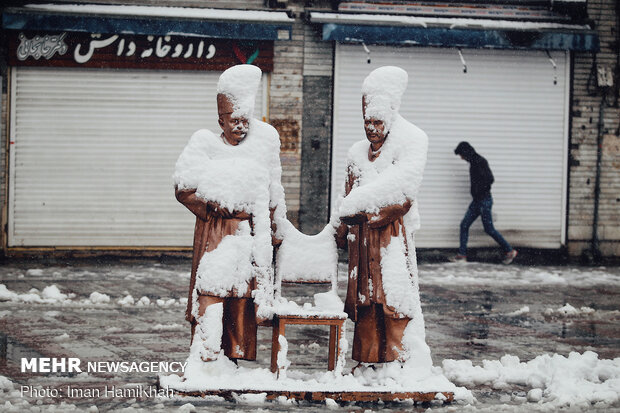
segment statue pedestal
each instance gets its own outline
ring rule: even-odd
[[[266,400],[275,400],[282,396],[291,400],[317,402],[323,402],[327,399],[331,399],[337,402],[376,402],[411,401],[415,403],[429,403],[435,400],[441,400],[445,403],[449,403],[453,401],[455,395],[451,392],[414,392],[364,391],[344,391],[340,392],[322,391],[297,391],[275,390],[253,390],[231,389],[221,389],[217,390],[193,391],[175,391],[176,394],[185,396],[198,397],[215,396],[220,397],[228,401],[235,401],[235,395],[244,394],[266,394]]]

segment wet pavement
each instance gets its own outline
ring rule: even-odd
[[[0,299],[0,374],[23,386],[37,390],[60,389],[60,396],[25,393],[21,399],[36,407],[64,404],[58,412],[75,407],[86,411],[94,405],[101,411],[176,410],[190,401],[199,411],[262,410],[287,411],[291,405],[272,403],[258,406],[194,399],[173,399],[145,397],[89,397],[77,394],[69,398],[65,387],[86,388],[153,386],[158,378],[155,373],[21,373],[20,358],[45,357],[79,357],[83,362],[110,361],[185,361],[189,346],[189,329],[184,317],[190,260],[176,259],[121,259],[58,261],[54,262],[18,260],[0,266],[0,282],[10,292],[19,294],[8,301]],[[493,264],[471,263],[466,264],[422,263],[420,267],[420,288],[428,342],[436,367],[445,359],[470,359],[475,365],[510,354],[526,362],[542,354],[593,351],[602,359],[620,358],[620,267],[605,268],[513,265],[509,267]],[[287,329],[291,369],[323,370],[327,364],[327,328],[299,326]],[[498,390],[470,387],[478,401],[476,410],[496,411],[495,407],[504,406],[528,389],[513,388]],[[311,302],[314,293],[325,291],[325,286],[288,285],[283,287],[283,295],[300,303]],[[242,365],[269,368],[271,329],[259,328],[258,361]],[[384,410],[395,411],[425,411],[429,406],[358,404],[343,407],[344,411]],[[567,315],[557,310],[569,303],[573,307],[591,309],[575,315]],[[342,298],[346,285],[346,267],[340,264],[339,291]],[[325,405],[303,404],[297,407],[309,412],[325,410]],[[458,411],[460,406],[430,406],[435,411]],[[0,392],[0,411],[7,407],[8,394]],[[44,289],[54,284],[63,295]],[[518,411],[530,411],[531,405],[515,406]],[[347,321],[347,336],[351,343],[352,325]],[[96,296],[93,292],[107,295],[110,300]],[[349,350],[348,368],[352,367]]]

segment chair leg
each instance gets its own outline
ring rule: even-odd
[[[331,371],[335,369],[337,354],[338,356],[339,333],[339,329],[337,325],[330,325],[329,345],[328,362],[328,370]]]
[[[279,346],[279,340],[278,340],[280,333],[280,321],[277,317],[273,319],[272,334],[271,358],[271,372],[276,373],[278,369],[277,366],[277,356],[280,349]]]

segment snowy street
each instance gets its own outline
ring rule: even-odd
[[[184,316],[191,263],[189,259],[117,259],[56,261],[51,262],[16,260],[0,267],[0,411],[182,411],[284,411],[299,408],[309,412],[329,409],[345,411],[387,410],[394,411],[471,412],[592,411],[620,411],[620,267],[603,267],[502,265],[478,263],[419,263],[421,301],[426,325],[426,340],[431,349],[433,362],[453,384],[466,388],[451,405],[412,406],[406,402],[381,405],[292,404],[283,400],[275,402],[239,397],[237,403],[194,398],[158,397],[143,394],[108,397],[67,392],[67,386],[77,389],[150,387],[156,385],[157,373],[141,371],[101,371],[94,373],[21,373],[21,358],[81,358],[83,367],[87,362],[184,362],[188,355],[190,334]],[[289,370],[320,371],[327,369],[327,328],[296,326],[287,329]],[[282,295],[300,304],[313,301],[313,294],[327,290],[326,286],[284,285]],[[260,327],[257,363],[240,362],[240,366],[268,368],[270,360],[271,329]],[[346,264],[339,263],[339,295],[344,298],[346,283]],[[347,337],[351,342],[352,324],[347,320]],[[349,349],[347,369],[353,368]]]

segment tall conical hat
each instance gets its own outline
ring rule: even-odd
[[[365,79],[362,86],[362,93],[365,98],[366,105],[365,118],[376,118],[391,123],[394,116],[399,110],[401,103],[401,98],[408,84],[408,75],[406,71],[401,68],[393,66],[383,66],[372,71]]]
[[[233,105],[234,110],[233,115],[236,117],[241,117],[252,118],[256,95],[261,79],[262,72],[258,67],[246,64],[234,66],[228,69],[221,74],[218,82],[217,89],[218,94],[226,95]]]

